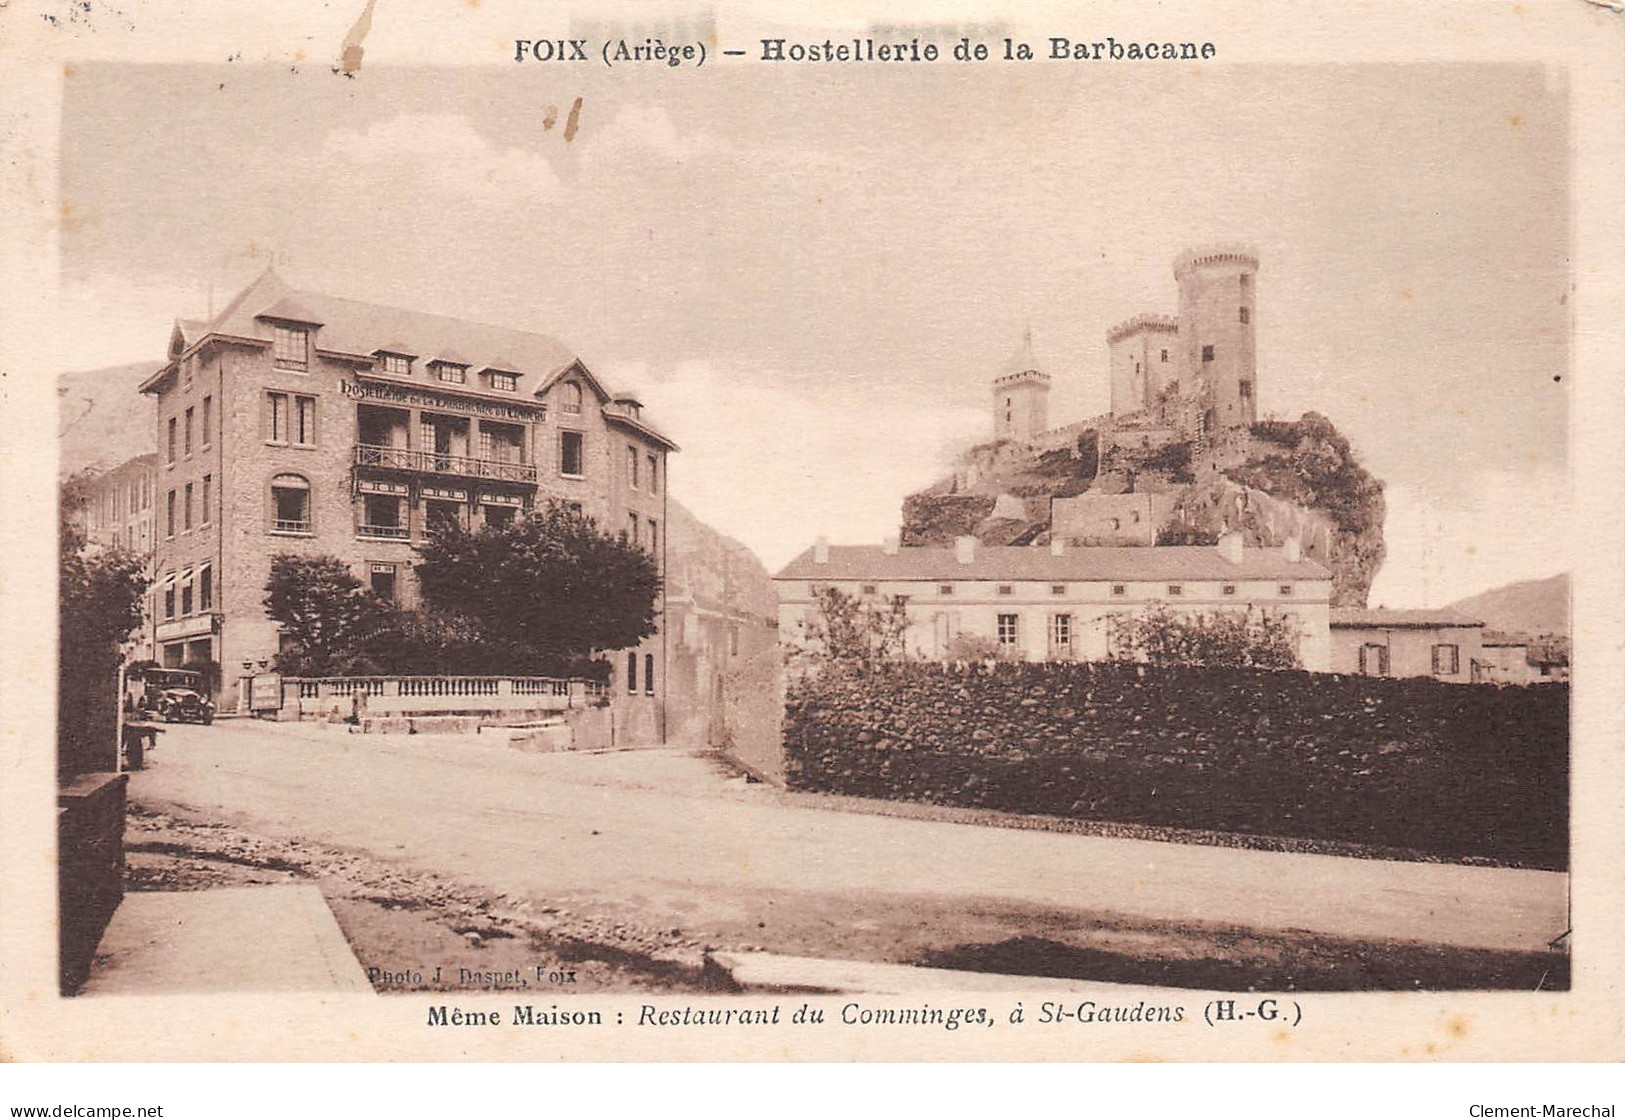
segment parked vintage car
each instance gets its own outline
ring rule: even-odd
[[[194,671],[147,668],[129,678],[127,696],[132,714],[159,718],[166,722],[191,722],[210,724],[214,717],[214,708],[200,674]]]

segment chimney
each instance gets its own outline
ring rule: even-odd
[[[900,540],[898,535],[894,534],[886,537],[883,543],[883,551],[885,555],[894,556],[899,553],[900,545]]]
[[[1052,556],[1061,557],[1065,552],[1065,541],[1063,537],[1052,537],[1050,544],[1050,551]]]
[[[1244,543],[1242,535],[1238,532],[1227,532],[1220,536],[1217,545],[1218,552],[1225,560],[1234,565],[1241,565],[1243,558]]]
[[[956,560],[959,564],[966,565],[973,563],[976,557],[977,546],[978,542],[975,536],[958,536],[955,541],[955,554]]]
[[[1286,560],[1291,563],[1298,563],[1302,558],[1302,549],[1301,542],[1298,536],[1292,535],[1285,540],[1283,547],[1283,552]]]
[[[814,563],[822,565],[828,563],[829,557],[829,545],[828,538],[824,536],[820,536],[816,540],[814,548]]]

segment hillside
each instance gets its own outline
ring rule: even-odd
[[[1361,466],[1348,442],[1324,416],[1308,412],[1298,421],[1269,421],[1226,433],[1227,438],[1193,464],[1190,445],[1177,442],[1146,451],[1119,448],[1102,455],[1099,431],[1085,431],[1066,446],[1038,448],[1006,442],[978,446],[962,455],[954,475],[904,499],[901,536],[903,545],[947,545],[956,535],[973,535],[989,544],[1041,544],[1049,540],[1051,499],[1087,494],[1149,493],[1159,495],[1158,544],[1210,544],[1224,531],[1240,531],[1249,547],[1280,547],[1290,535],[1302,541],[1306,554],[1333,569],[1333,605],[1363,607],[1373,580],[1385,556],[1383,485]]]
[[[698,600],[745,611],[766,620],[777,620],[778,598],[769,574],[759,559],[746,547],[703,523],[676,499],[670,499],[668,514],[668,594],[673,597],[691,595]]]
[[[1483,620],[1489,629],[1509,633],[1529,635],[1551,634],[1567,636],[1570,632],[1570,578],[1566,573],[1543,579],[1517,582],[1450,603],[1448,608]]]
[[[58,426],[60,471],[65,475],[87,468],[110,469],[136,456],[156,451],[156,426],[153,400],[138,393],[138,384],[164,364],[160,358],[150,361],[67,373],[58,377]]]

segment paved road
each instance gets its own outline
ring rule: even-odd
[[[133,776],[132,795],[139,803],[184,806],[269,836],[302,838],[365,851],[489,889],[662,928],[673,927],[781,951],[894,960],[902,952],[1028,934],[1052,936],[1091,926],[1211,925],[1505,949],[1540,949],[1566,928],[1566,876],[1559,873],[1350,859],[1181,845],[900,819],[785,805],[768,788],[731,780],[704,760],[665,750],[595,755],[525,753],[481,737],[348,735],[342,729],[229,721],[210,728],[174,727],[163,737],[152,768]]]

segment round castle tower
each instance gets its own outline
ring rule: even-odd
[[[1048,397],[1051,378],[1038,370],[1030,330],[1025,332],[1022,346],[1005,365],[1000,375],[993,380],[994,434],[996,440],[1010,440],[1025,443],[1048,429]]]
[[[1207,432],[1250,425],[1257,420],[1256,325],[1256,298],[1255,279],[1259,264],[1257,251],[1243,246],[1219,246],[1184,251],[1173,264],[1178,290],[1179,343],[1183,358],[1186,394],[1203,400],[1202,427]]]

